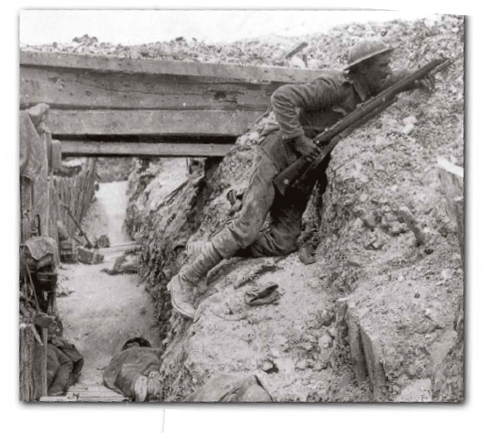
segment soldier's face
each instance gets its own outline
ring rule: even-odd
[[[369,86],[374,89],[377,89],[382,87],[387,76],[391,74],[390,61],[390,54],[385,54],[374,57],[362,70],[363,75]]]

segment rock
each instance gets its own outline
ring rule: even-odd
[[[348,259],[348,263],[350,266],[357,267],[361,267],[362,265],[361,263],[354,259],[350,258]]]
[[[304,370],[308,368],[308,364],[306,360],[300,360],[296,363],[295,368],[299,370]]]
[[[314,348],[312,344],[308,342],[305,342],[300,345],[301,348],[308,352],[312,350],[314,349],[312,348]]]
[[[333,344],[333,338],[327,333],[326,333],[318,340],[318,344],[320,348],[320,349],[324,350],[332,346]]]
[[[421,402],[425,403],[432,402],[432,384],[430,379],[422,379],[420,380],[416,380],[412,382],[402,390],[399,396],[394,399],[395,402],[404,403]]]
[[[316,337],[310,334],[305,334],[302,336],[302,340],[305,342],[313,343],[317,343],[317,341],[318,341]]]
[[[405,233],[407,230],[406,224],[395,221],[391,224],[390,223],[389,232],[392,236],[397,236],[397,235]]]
[[[375,233],[370,233],[367,237],[366,235],[365,241],[363,245],[365,249],[370,250],[379,250],[383,248],[386,242],[382,237]]]
[[[327,309],[325,310],[324,310],[321,316],[322,325],[323,325],[326,327],[330,326],[333,320],[335,315],[329,310]]]
[[[372,245],[372,249],[377,250],[379,250],[383,248],[386,243],[385,239],[379,238],[373,242]]]
[[[375,217],[373,213],[369,213],[368,215],[363,218],[363,222],[365,226],[373,231],[375,229],[376,225],[376,221]]]
[[[251,143],[258,143],[260,137],[259,133],[255,132],[251,132],[248,137],[248,141]]]
[[[333,353],[333,349],[332,348],[328,348],[323,350],[322,350],[319,355],[317,361],[324,367],[322,368],[326,368],[330,362]]]
[[[308,245],[304,245],[300,250],[299,254],[299,258],[302,263],[306,265],[312,264],[316,262],[316,259]]]
[[[412,124],[407,124],[401,131],[401,133],[405,135],[409,135],[414,129],[414,125]]]
[[[274,347],[270,349],[270,354],[271,352],[272,356],[276,358],[280,356],[280,352],[278,348]]]
[[[273,373],[278,372],[278,368],[276,366],[272,361],[266,360],[261,363],[260,367],[264,372],[269,373]]]
[[[328,363],[324,363],[324,362],[319,361],[314,364],[313,369],[315,371],[320,371],[327,368],[328,367]]]
[[[441,276],[444,281],[447,281],[453,278],[453,270],[451,269],[446,269],[441,272]]]
[[[417,123],[418,121],[416,117],[414,116],[410,116],[408,117],[403,119],[403,123],[406,125],[410,125],[409,124],[413,125]]]

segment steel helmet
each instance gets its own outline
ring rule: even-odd
[[[362,62],[375,56],[389,52],[395,49],[394,47],[389,47],[382,39],[378,38],[368,38],[360,41],[352,47],[349,52],[348,60],[349,64],[345,69],[346,71]]]

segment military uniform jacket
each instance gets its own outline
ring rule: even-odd
[[[281,139],[285,140],[294,138],[304,134],[308,137],[313,138],[327,128],[332,126],[346,115],[355,110],[357,106],[390,86],[408,74],[408,71],[395,72],[387,78],[380,90],[371,90],[366,86],[344,72],[336,71],[327,71],[310,83],[302,84],[285,85],[277,89],[271,97],[271,103],[278,124],[273,131],[279,130]],[[295,152],[280,141],[264,142],[264,150],[271,159],[282,169],[286,167],[296,159]]]

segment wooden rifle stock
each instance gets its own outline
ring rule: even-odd
[[[299,181],[303,182],[305,175],[308,179],[312,170],[317,168],[336,145],[341,140],[347,136],[355,129],[373,118],[395,102],[397,94],[407,90],[412,86],[415,81],[423,78],[432,72],[436,72],[450,64],[449,60],[442,59],[433,61],[425,66],[410,74],[374,97],[365,102],[330,128],[325,130],[312,140],[319,146],[323,146],[322,151],[316,159],[311,162],[302,157],[297,160],[291,165],[278,174],[274,179],[274,184],[278,191],[284,196],[289,187],[296,186],[296,181],[300,176]]]
[[[296,176],[292,185],[299,190],[301,186],[306,186],[311,180],[315,180],[318,175],[315,175],[315,170],[319,169],[320,165],[337,144],[348,136],[356,129],[374,118],[397,101],[397,97],[385,102],[380,106],[352,125],[350,126],[341,133],[335,136],[328,144],[324,146],[319,155],[303,172]]]

